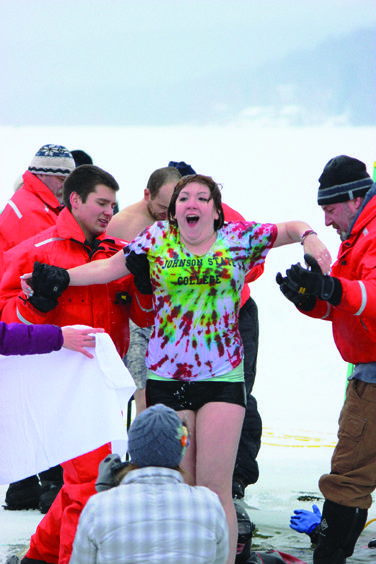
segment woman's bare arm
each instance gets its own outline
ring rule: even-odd
[[[304,253],[312,255],[318,262],[321,268],[322,272],[326,274],[330,271],[331,259],[330,252],[313,231],[312,229],[307,223],[299,221],[288,221],[290,222],[278,223],[277,225],[278,233],[274,245],[276,247],[285,245],[297,242],[301,242],[301,238],[305,233],[312,232],[305,236],[303,241]]]
[[[69,285],[76,286],[83,286],[97,284],[105,284],[128,275],[130,272],[127,268],[123,251],[119,251],[110,258],[95,261],[78,266],[68,270],[70,278]],[[31,273],[26,273],[21,276],[21,287],[23,291],[28,298],[33,295],[33,290],[30,284],[33,274]]]
[[[131,272],[126,268],[125,259],[123,251],[120,251],[108,259],[97,260],[68,270],[70,278],[70,285],[75,286],[83,286],[97,284],[105,284],[128,275]]]

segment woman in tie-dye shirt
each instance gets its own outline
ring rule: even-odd
[[[145,253],[149,261],[152,280],[155,324],[147,355],[147,365],[154,376],[177,381],[197,382],[225,376],[242,363],[243,351],[238,326],[238,316],[240,305],[240,297],[246,273],[257,265],[262,264],[277,235],[277,228],[274,224],[239,223],[223,225],[216,233],[216,237],[205,254],[198,255],[184,244],[177,226],[166,222],[156,222],[142,233],[123,250],[127,257],[132,250],[138,254]],[[186,225],[193,225],[193,215]]]
[[[109,259],[98,261],[70,270],[71,285],[102,284],[122,277],[130,272],[126,260],[130,253],[148,257],[155,313],[155,325],[146,360],[149,368],[149,376],[146,387],[147,404],[163,403],[177,410],[187,422],[191,432],[190,445],[183,461],[183,467],[190,473],[193,483],[207,486],[218,494],[225,510],[229,529],[230,546],[228,564],[235,561],[237,533],[236,516],[232,499],[232,474],[244,415],[245,399],[241,341],[238,328],[239,299],[246,272],[262,264],[270,248],[301,241],[305,251],[321,261],[323,271],[328,272],[330,265],[330,254],[313,231],[305,222],[295,221],[277,224],[263,224],[243,222],[224,224],[220,188],[209,176],[193,175],[181,179],[175,188],[169,208],[168,221],[155,223],[144,231],[121,252]]]

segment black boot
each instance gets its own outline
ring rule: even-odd
[[[51,564],[46,561],[28,558],[27,556],[24,556],[21,561],[20,564]]]
[[[40,497],[38,506],[39,510],[42,514],[46,514],[49,510],[54,501],[58,494],[63,484],[60,482],[47,482],[42,485]]]
[[[50,508],[60,490],[63,485],[63,468],[59,465],[40,473],[39,476],[41,484],[41,490],[39,502],[39,509],[42,514],[46,514]]]
[[[246,484],[242,477],[238,476],[233,476],[232,489],[232,497],[235,499],[244,499]]]
[[[39,473],[39,478],[43,486],[44,481],[45,482],[63,482],[63,470],[61,466],[57,465]]]
[[[13,555],[13,556],[8,557],[5,563],[6,564],[50,564],[45,561],[33,559],[31,559],[26,556],[23,557],[21,561],[18,556]]]
[[[6,493],[5,500],[6,505],[3,505],[5,509],[13,510],[34,509],[38,508],[39,501],[41,490],[41,485],[37,476],[32,476],[10,484]]]
[[[347,556],[352,556],[357,539],[362,531],[367,518],[367,510],[353,507],[344,506],[328,500],[326,500],[323,507],[322,517],[317,546],[314,552],[313,560],[314,564],[345,564]]]

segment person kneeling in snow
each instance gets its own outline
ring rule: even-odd
[[[122,464],[118,455],[109,455],[100,463],[96,489],[99,493],[90,498],[81,514],[75,539],[70,564],[93,564],[99,562],[121,562],[125,564],[133,564],[137,561],[170,564],[199,564],[225,564],[228,553],[228,529],[224,511],[217,495],[204,486],[190,486],[184,483],[182,472],[179,466],[189,442],[188,432],[175,410],[160,404],[156,404],[137,415],[128,433],[129,443],[130,464]],[[103,491],[118,483],[119,487]]]

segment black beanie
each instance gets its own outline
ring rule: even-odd
[[[374,183],[367,172],[365,164],[359,160],[345,155],[341,155],[331,159],[326,165],[319,179],[320,184],[318,192],[318,205],[326,205],[340,202],[344,202],[359,197],[363,197]]]
[[[177,169],[183,177],[189,175],[195,175],[196,173],[194,169],[188,164],[183,161],[178,162],[172,161],[171,160],[168,164],[169,167],[173,167]]]
[[[93,160],[91,156],[89,154],[82,150],[72,150],[71,153],[75,162],[76,166],[76,167],[80,166],[84,164],[88,164],[93,165]]]

